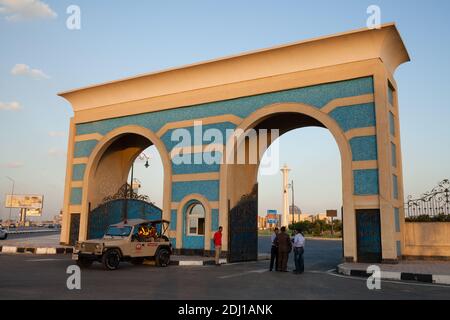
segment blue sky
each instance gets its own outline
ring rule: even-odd
[[[344,1],[124,1],[88,0],[84,1],[44,0],[48,7],[38,5],[35,12],[26,12],[24,18],[0,9],[0,196],[10,192],[11,183],[5,176],[12,176],[16,181],[16,193],[45,194],[45,217],[51,217],[58,212],[62,205],[68,125],[72,112],[68,102],[57,96],[57,92],[82,86],[271,46],[364,27],[367,19],[366,8],[373,3],[381,6],[382,22],[396,22],[413,61],[401,66],[395,75],[399,86],[400,117],[404,165],[405,194],[419,194],[431,188],[439,181],[450,176],[450,146],[448,142],[450,111],[446,96],[450,87],[450,61],[449,56],[450,22],[447,16],[450,9],[449,1],[366,1],[362,0]],[[301,200],[307,211],[317,211],[340,206],[339,152],[329,133],[316,129],[302,129],[282,138],[283,161],[293,168],[292,176],[296,181],[296,198]],[[66,7],[75,3],[81,7],[81,30],[71,31],[66,28]],[[279,199],[268,192],[269,187],[262,186],[261,195],[265,200],[263,207],[278,207]],[[329,154],[317,171],[314,167],[315,159],[323,153]],[[260,184],[281,184],[280,177],[273,177]],[[12,68],[18,64],[26,64],[30,69],[19,68],[12,75]],[[0,0],[0,8],[7,8],[11,0]],[[302,145],[293,151],[292,144],[302,138]],[[7,216],[8,210],[1,206],[0,218]],[[17,106],[16,102],[22,107],[18,110],[4,110]],[[158,190],[147,191],[157,195]],[[319,188],[326,183],[327,189]]]

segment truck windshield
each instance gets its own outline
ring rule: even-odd
[[[118,236],[125,237],[129,236],[130,233],[132,228],[131,226],[115,227],[117,226],[110,226],[105,234],[105,236]]]

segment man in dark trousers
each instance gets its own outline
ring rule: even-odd
[[[278,264],[277,266],[278,260],[278,248],[275,242],[277,234],[279,233],[279,231],[278,227],[276,227],[273,232],[271,236],[271,252],[270,267],[270,271],[274,270],[273,269],[274,264],[275,262],[275,270],[278,271]]]
[[[282,226],[284,227],[281,227],[281,231],[276,237],[275,242],[278,247],[278,271],[285,272],[287,272],[287,264],[289,256],[289,254],[292,249],[292,245],[290,237],[286,232],[286,227]]]
[[[303,255],[304,253],[305,239],[300,229],[296,229],[295,231],[295,235],[293,240],[294,254],[295,269],[293,272],[297,274],[300,274],[304,272],[304,262]]]

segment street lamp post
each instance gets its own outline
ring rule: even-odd
[[[293,179],[291,183],[292,197],[292,224],[296,223],[295,222],[295,210],[294,193],[294,182]]]
[[[124,219],[125,223],[127,222],[128,218],[128,181],[126,184],[125,208],[124,212],[125,214]],[[134,164],[135,160],[133,160],[131,167],[131,177],[130,190],[129,197],[131,198],[133,193],[133,189],[134,171]],[[146,160],[146,162],[144,165],[147,169],[149,166],[148,160],[151,158],[143,152],[142,152],[136,157],[140,160]]]
[[[14,195],[15,181],[15,180],[8,176],[5,177],[10,180],[12,183],[11,199],[11,202],[12,202],[12,199]],[[12,211],[12,207],[10,202],[9,213],[9,217],[8,222],[9,222],[8,226],[8,230],[10,229],[11,219]]]
[[[288,172],[291,170],[286,166],[288,165],[284,165],[280,170],[281,170],[283,178],[283,206],[282,219],[282,223],[281,225],[287,228],[288,228],[288,218],[289,210],[288,191],[288,187],[289,189],[288,182]]]

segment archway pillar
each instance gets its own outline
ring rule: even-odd
[[[378,64],[374,69],[374,83],[376,115],[377,127],[376,126],[378,160],[379,186],[379,202],[381,230],[382,261],[388,263],[396,263],[401,256],[404,245],[402,237],[402,233],[404,221],[403,186],[403,174],[401,156],[400,134],[397,95],[397,87],[393,77],[383,64]]]

